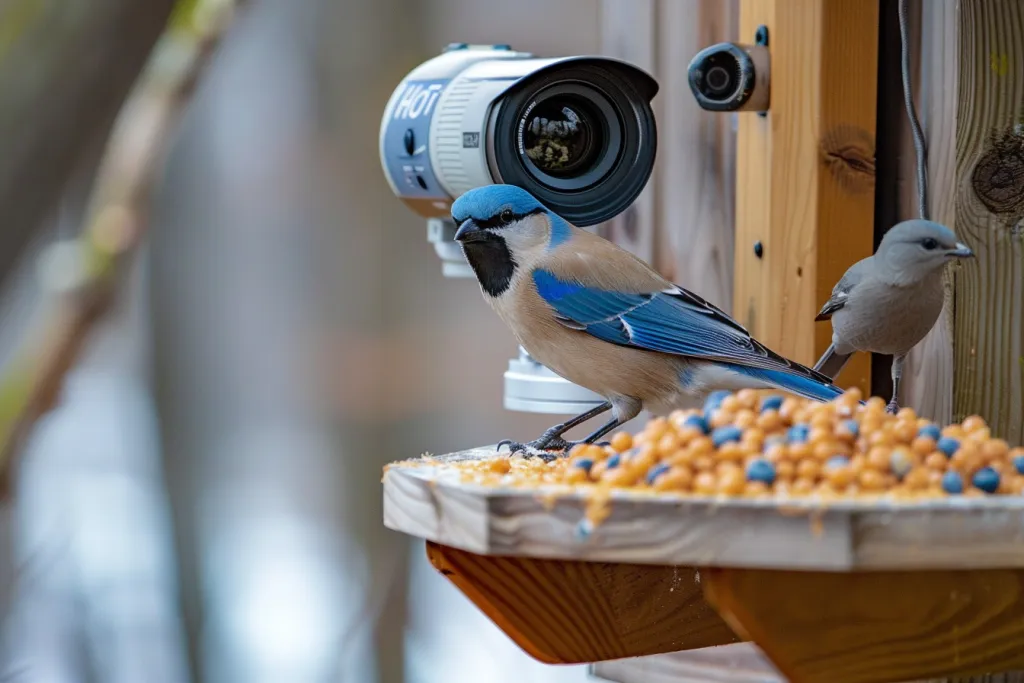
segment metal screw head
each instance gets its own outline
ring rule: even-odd
[[[755,241],[753,248],[755,256],[759,259],[763,257],[763,245],[761,241]]]

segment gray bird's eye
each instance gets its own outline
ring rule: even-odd
[[[932,250],[937,249],[939,245],[936,239],[930,238],[925,238],[921,243],[923,247],[927,250]]]
[[[501,212],[499,216],[502,222],[506,223],[510,223],[514,219],[514,215],[513,211],[509,209],[506,209]]]

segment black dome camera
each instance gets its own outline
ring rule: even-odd
[[[768,48],[763,44],[745,45],[733,43],[719,43],[701,50],[691,61],[688,68],[688,82],[700,108],[711,111],[767,111],[770,99],[769,64]]]

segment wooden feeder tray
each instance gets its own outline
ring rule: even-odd
[[[624,682],[701,680],[884,683],[1015,671],[1024,668],[1024,497],[954,498],[907,503],[784,501],[613,492],[606,519],[592,528],[585,522],[586,494],[568,489],[493,488],[462,482],[453,461],[498,457],[494,445],[430,459],[393,464],[384,475],[384,523],[388,527],[426,540],[429,560],[530,656],[549,664],[600,663],[596,672]],[[716,678],[707,672],[717,659],[735,675]],[[997,680],[1024,680],[1010,672]]]

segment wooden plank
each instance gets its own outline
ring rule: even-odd
[[[740,116],[737,149],[736,227],[734,312],[755,336],[781,354],[811,365],[830,344],[831,326],[813,322],[816,313],[848,266],[873,252],[874,166],[878,5],[860,0],[742,0],[740,7],[740,37],[750,43],[758,24],[768,26],[771,52],[771,105],[767,118],[748,113]],[[869,390],[870,358],[860,353],[838,377],[838,384]],[[750,246],[760,240],[765,247],[760,260]]]
[[[617,683],[786,683],[784,678],[754,643],[737,643],[696,650],[597,663],[592,668],[593,675]]]
[[[957,184],[956,233],[973,248],[977,256],[955,273],[954,340],[954,417],[977,413],[986,418],[994,433],[1017,445],[1024,442],[1024,238],[1024,7],[1018,0],[961,0],[958,4],[958,114],[956,124],[956,168]]]
[[[956,0],[916,0],[908,3],[911,55],[920,55],[911,77],[917,109],[927,145],[927,190],[929,218],[955,228],[956,166],[956,136],[957,89],[950,86],[958,81]],[[947,277],[945,306],[940,318],[929,334],[910,353],[904,364],[901,386],[902,404],[913,407],[920,415],[943,424],[953,422],[953,300],[952,279]],[[900,113],[899,185],[900,189],[899,221],[917,216],[916,163],[910,127],[903,102],[894,102]]]
[[[588,501],[583,492],[566,487],[532,490],[493,488],[461,483],[458,471],[444,465],[453,459],[498,457],[491,446],[435,459],[438,464],[413,463],[393,466],[384,475],[384,522],[389,528],[428,540],[481,554],[628,563],[847,571],[858,569],[955,569],[1024,566],[1024,497],[954,498],[907,503],[842,500],[824,504],[808,500],[734,499],[616,491],[608,503],[608,517],[594,529],[585,523]]]
[[[728,312],[732,308],[735,186],[735,137],[733,116],[704,111],[698,106],[686,84],[688,65],[694,54],[707,45],[737,38],[738,0],[658,0],[658,76],[664,86],[659,96],[659,143],[657,169],[657,212],[654,266],[666,278],[697,293]]]
[[[428,542],[426,551],[432,564],[480,608],[500,628],[529,655],[548,664],[575,664],[706,647],[737,642],[738,638],[705,601],[693,567],[639,565],[485,556]]]
[[[658,31],[657,0],[600,0],[601,50],[602,54],[626,60],[658,77],[656,71]],[[624,248],[649,263],[654,263],[654,243],[656,212],[657,172],[656,168],[647,185],[630,207],[620,215],[595,227],[597,233]],[[658,122],[663,120],[659,111],[659,97],[652,103]]]
[[[860,572],[845,575],[823,572],[794,572],[715,568],[701,573],[707,597],[739,634],[755,641],[791,683],[883,683],[1017,670],[1024,666],[1024,617],[1024,570],[994,569],[976,571]],[[1020,679],[1017,673],[1006,677]]]

